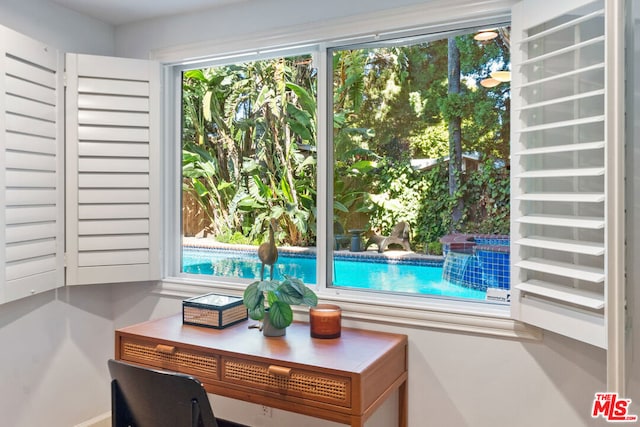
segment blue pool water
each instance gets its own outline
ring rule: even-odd
[[[385,291],[485,300],[486,292],[452,284],[442,278],[442,267],[427,264],[403,263],[369,262],[365,259],[344,258],[337,255],[334,259],[334,277],[333,282],[335,286]],[[182,266],[185,273],[256,279],[260,278],[260,262],[257,255],[240,251],[210,250],[183,248]],[[290,256],[281,253],[274,267],[274,279],[282,279],[284,275],[296,277],[311,285],[316,284],[316,258],[309,256]],[[268,277],[269,266],[265,270],[265,277]]]

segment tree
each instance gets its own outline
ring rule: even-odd
[[[449,171],[448,175],[449,185],[449,194],[454,201],[452,212],[452,225],[454,229],[461,219],[464,206],[463,200],[458,194],[460,183],[459,181],[462,174],[462,108],[451,108],[448,119],[449,139]],[[456,37],[450,37],[448,40],[448,96],[450,100],[450,105],[455,104],[461,93],[460,85],[461,81],[460,76],[460,52],[456,43]]]

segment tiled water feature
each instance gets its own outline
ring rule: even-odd
[[[452,283],[474,289],[485,291],[490,288],[510,290],[509,275],[509,235],[490,235],[450,234],[440,239],[445,257],[443,268],[443,278]]]

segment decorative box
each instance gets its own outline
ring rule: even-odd
[[[221,329],[247,319],[248,317],[247,309],[243,304],[243,299],[240,297],[221,295],[213,293],[209,293],[204,295],[188,299],[183,301],[183,323],[185,324],[209,327],[217,329]]]

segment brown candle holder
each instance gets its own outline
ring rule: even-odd
[[[316,338],[322,338],[327,339],[340,337],[341,333],[341,309],[338,305],[324,304],[319,304],[316,306],[309,309],[310,321],[310,327],[311,337]]]

